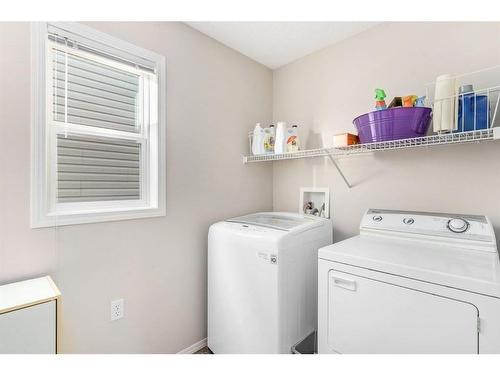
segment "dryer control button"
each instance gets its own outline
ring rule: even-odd
[[[382,216],[378,215],[376,215],[372,217],[372,220],[376,222],[378,222],[382,221]]]
[[[414,219],[412,218],[404,218],[403,221],[404,224],[411,225],[414,223]]]
[[[465,220],[460,218],[456,218],[454,219],[450,219],[448,222],[448,229],[451,231],[455,233],[462,233],[466,231],[469,227],[469,223]]]

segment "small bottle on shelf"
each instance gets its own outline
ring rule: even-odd
[[[268,126],[270,127],[264,129],[265,134],[264,139],[264,152],[267,154],[272,154],[274,153],[275,141],[275,129],[273,124],[272,124]]]
[[[295,152],[299,151],[300,147],[299,139],[298,134],[298,126],[293,124],[292,128],[288,129],[287,130],[286,151],[289,152]]]
[[[286,123],[284,122],[278,122],[277,125],[276,129],[275,144],[274,150],[275,154],[281,154],[285,152],[286,152]]]
[[[260,123],[257,123],[255,127],[253,132],[252,147],[252,154],[255,155],[259,155],[264,153],[264,149],[263,145],[264,139],[264,131],[260,125]]]

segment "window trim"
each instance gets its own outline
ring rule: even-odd
[[[166,121],[166,68],[165,57],[151,51],[141,48],[79,23],[63,22],[46,23],[42,22],[31,23],[32,76],[31,85],[31,195],[30,203],[31,213],[31,227],[35,228],[65,225],[165,216],[166,212],[166,145],[165,141]],[[102,50],[103,46],[110,46],[110,51],[128,57],[136,55],[139,62],[147,61],[155,66],[158,87],[157,130],[150,133],[149,144],[150,152],[158,157],[150,157],[149,168],[157,173],[150,173],[146,170],[150,187],[141,180],[141,186],[145,186],[149,191],[149,200],[128,201],[98,202],[84,202],[85,209],[81,209],[82,203],[64,204],[64,208],[55,213],[51,211],[51,198],[49,184],[53,183],[50,175],[51,169],[48,163],[52,160],[48,154],[54,147],[48,148],[48,106],[46,92],[48,73],[47,53],[48,49],[48,26],[53,26],[80,37],[90,44],[93,40]],[[151,188],[157,185],[157,189]]]

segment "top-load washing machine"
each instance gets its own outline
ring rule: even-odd
[[[500,275],[499,258],[494,232],[490,221],[484,216],[378,210],[367,210],[362,220],[359,235],[319,250],[319,266],[318,353],[500,353]]]
[[[292,346],[315,330],[317,320],[317,252],[319,248],[332,243],[332,226],[330,220],[321,218],[290,213],[257,213],[231,219],[214,224],[210,227],[208,239],[208,347],[215,353],[289,353]]]

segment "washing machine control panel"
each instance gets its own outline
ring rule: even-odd
[[[379,232],[400,236],[414,237],[415,235],[426,236],[433,240],[437,238],[476,241],[496,243],[492,226],[488,219],[484,216],[476,215],[465,215],[438,213],[417,212],[388,210],[369,209],[364,216],[360,226],[360,231]]]

